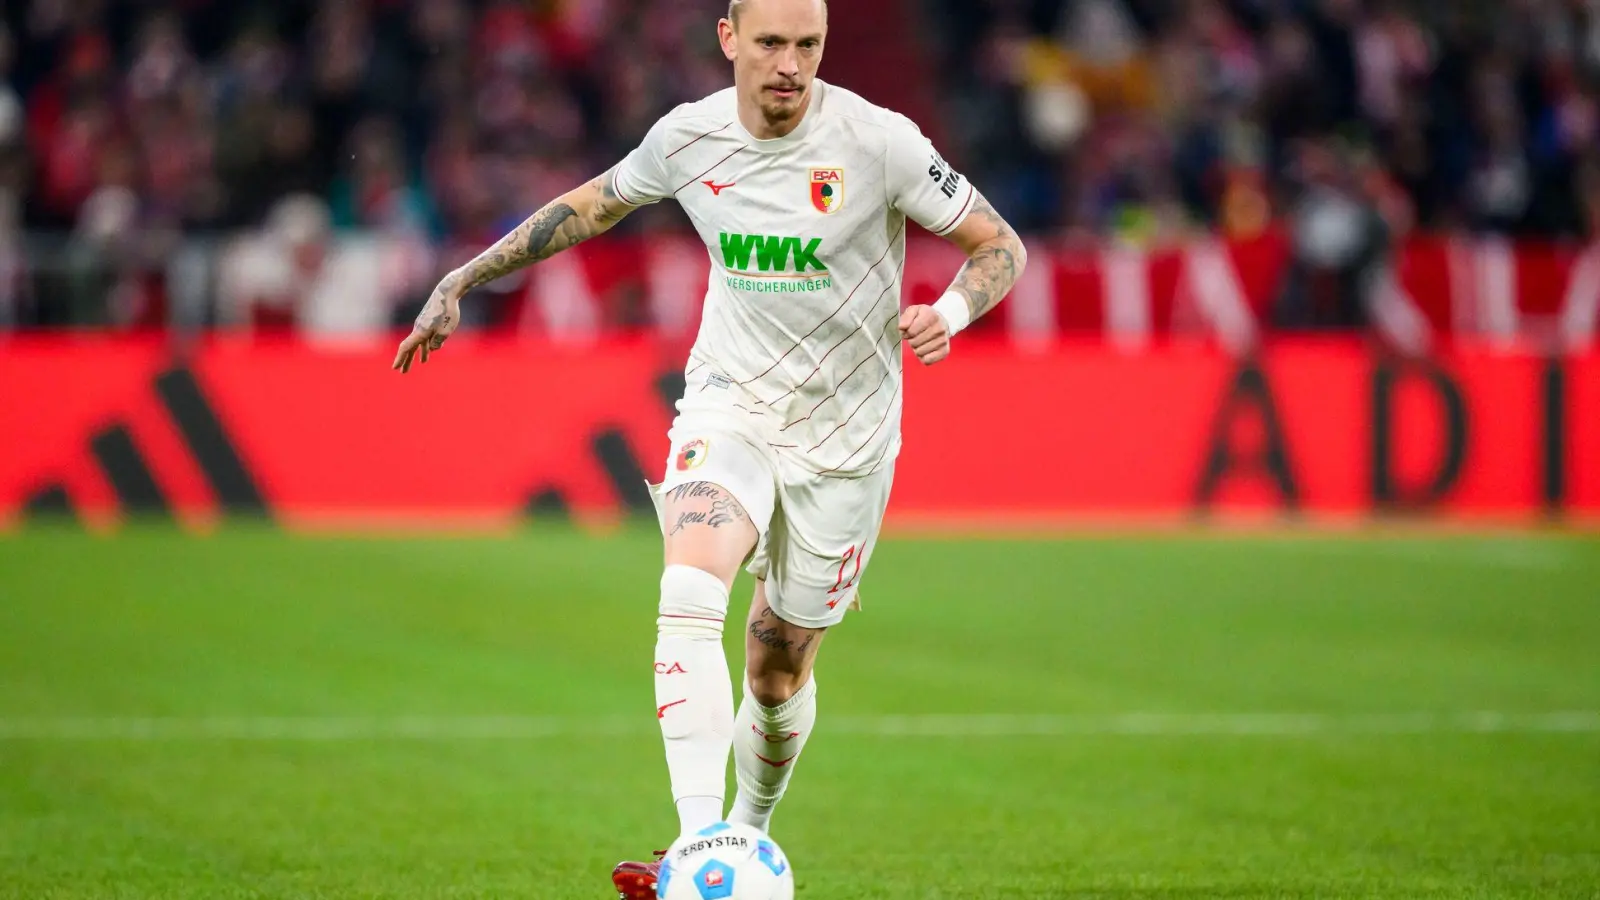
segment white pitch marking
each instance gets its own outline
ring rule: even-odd
[[[870,737],[1021,738],[1040,736],[1225,737],[1236,736],[1283,737],[1331,735],[1600,734],[1600,711],[1532,712],[1460,711],[1419,713],[1180,713],[940,715],[936,714],[833,716],[820,724],[830,733]],[[518,740],[649,735],[657,730],[647,712],[637,717],[482,716],[134,717],[36,717],[0,718],[0,740],[65,742],[254,741],[346,742],[376,740],[451,741]]]

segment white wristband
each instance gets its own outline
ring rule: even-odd
[[[971,321],[971,311],[968,302],[964,296],[953,291],[945,293],[932,307],[935,311],[939,312],[946,322],[950,336],[954,336],[969,325]]]

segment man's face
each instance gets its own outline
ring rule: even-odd
[[[719,34],[725,56],[734,63],[736,85],[742,100],[755,103],[769,124],[777,125],[790,121],[800,114],[822,59],[826,28],[826,12],[823,0],[746,0],[740,12],[737,28],[726,18],[719,23]]]

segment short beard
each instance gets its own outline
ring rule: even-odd
[[[797,108],[790,106],[764,106],[762,111],[764,116],[769,123],[775,123],[786,122],[793,119],[797,112]]]
[[[789,121],[795,118],[799,111],[801,104],[806,98],[806,94],[801,94],[791,103],[780,104],[776,103],[770,104],[762,104],[762,113],[769,123],[775,124]]]

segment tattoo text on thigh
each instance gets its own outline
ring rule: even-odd
[[[709,510],[700,510],[679,512],[669,535],[675,535],[689,525],[703,524],[713,528],[718,528],[733,522],[748,520],[748,516],[738,502],[721,490],[717,485],[707,482],[695,482],[678,486],[667,493],[672,501],[682,502],[686,500],[703,498],[712,500]]]
[[[705,497],[712,498],[720,498],[722,494],[721,489],[715,484],[708,482],[692,482],[677,486],[668,492],[668,497],[676,501]]]
[[[678,515],[676,522],[669,535],[675,535],[684,530],[686,526],[694,524],[704,524],[708,521],[709,514],[705,512],[683,512]]]

